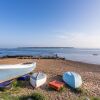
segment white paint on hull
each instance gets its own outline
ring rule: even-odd
[[[2,83],[2,82],[10,80],[21,76],[27,74],[31,72],[35,69],[36,65],[36,63],[33,63],[29,64],[23,64],[9,65],[0,65],[0,83]]]
[[[33,77],[30,77],[30,82],[32,86],[36,88],[41,86],[45,83],[47,79],[47,75],[43,73],[35,73],[31,76]]]

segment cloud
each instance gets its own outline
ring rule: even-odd
[[[61,45],[63,45],[68,46],[66,45],[71,46],[77,47],[90,48],[100,48],[100,34],[99,33],[93,34],[95,33],[63,33],[61,35],[60,33],[57,37],[59,40],[59,44]]]

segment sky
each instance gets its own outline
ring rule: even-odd
[[[100,0],[0,0],[0,48],[11,47],[23,47],[27,46],[32,47],[68,47],[87,48],[100,48]]]

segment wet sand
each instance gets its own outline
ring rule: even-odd
[[[42,86],[42,87],[35,89],[32,88],[30,84],[25,85],[25,87],[21,88],[21,90],[17,93],[14,95],[28,95],[30,93],[37,92],[37,91],[42,93],[48,97],[49,99],[50,100],[77,100],[82,97],[85,96],[93,96],[97,97],[100,96],[100,66],[98,65],[88,64],[77,62],[65,60],[57,59],[25,59],[9,58],[3,58],[5,59],[0,59],[0,64],[13,64],[22,63],[26,62],[33,61],[37,62],[37,66],[35,70],[32,72],[36,72],[41,71],[47,74],[48,77],[47,82],[47,83]],[[82,77],[83,81],[82,90],[86,92],[85,94],[78,93],[74,91],[70,88],[67,86],[65,86],[65,88],[64,92],[59,92],[50,90],[48,87],[48,81],[49,82],[56,79],[57,80],[62,81],[62,74],[67,71],[73,71],[79,73]]]

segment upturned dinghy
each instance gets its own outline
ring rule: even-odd
[[[21,76],[22,76],[31,72],[35,69],[36,65],[36,63],[25,63],[21,64],[9,65],[0,65],[0,83],[10,80],[15,79],[13,78],[17,78]]]
[[[63,81],[71,87],[74,88],[79,88],[82,84],[82,79],[80,75],[74,72],[65,72],[63,75]]]
[[[35,88],[39,87],[45,83],[47,79],[47,75],[41,72],[37,73],[32,74],[31,78],[30,76],[30,84]]]

